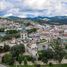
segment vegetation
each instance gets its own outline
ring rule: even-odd
[[[15,34],[19,32],[20,31],[14,30],[8,30],[7,29],[6,34]]]
[[[6,52],[10,51],[10,46],[5,44],[4,43],[3,51]]]
[[[15,61],[19,61],[18,62],[20,65],[24,59],[23,58],[23,53],[25,52],[25,48],[23,44],[19,44],[21,45],[16,45],[12,47],[11,46],[10,53],[9,54],[5,54],[2,58],[2,63],[4,63],[8,65],[10,65],[14,63]],[[7,51],[6,47],[7,48],[8,48],[7,44],[6,46],[5,44],[4,50]]]
[[[63,58],[64,58],[66,54],[63,47],[62,46],[61,42],[60,41],[62,40],[55,39],[57,40],[53,40],[50,45],[52,48],[48,48],[47,50],[43,50],[38,52],[39,56],[39,60],[41,60],[45,63],[49,63],[47,62],[52,59],[59,62],[60,64]]]
[[[28,33],[32,33],[38,31],[36,30],[38,29],[35,28],[27,30]]]
[[[20,36],[20,34],[18,33],[14,34],[10,34],[6,35],[3,37],[1,37],[1,42],[7,40],[11,40],[13,38],[11,37],[19,38]]]
[[[23,61],[26,57],[27,61],[32,61],[33,57],[28,55],[23,55]]]
[[[0,53],[2,53],[10,51],[10,46],[5,44],[3,45],[5,46],[0,46]]]
[[[17,59],[17,60],[19,63],[20,65],[22,63],[23,59],[23,55],[21,54],[20,53]]]
[[[54,51],[54,55],[53,59],[59,62],[60,64],[62,60],[63,59],[66,53],[64,50],[63,46],[62,48],[62,43],[61,39],[56,39],[58,40],[53,40],[53,43],[52,41],[51,46]]]
[[[26,55],[22,54],[26,51],[25,50],[24,44],[17,45],[17,44],[11,47],[7,44],[4,44],[4,46],[0,46],[0,53],[3,54],[2,60],[2,64],[3,63],[7,65],[9,65],[13,67],[67,67],[67,64],[61,64],[61,63],[64,58],[67,59],[67,52],[66,54],[67,50],[67,46],[66,42],[63,48],[62,46],[63,42],[62,41],[59,37],[58,39],[52,39],[51,42],[48,43],[48,48],[46,49],[44,49],[40,51],[38,51],[38,61],[39,61],[43,62],[45,64],[46,62],[46,65],[43,65],[43,66],[33,62],[36,62],[37,61],[34,57],[33,55],[33,57],[28,55]],[[0,41],[3,41],[12,39],[13,37],[17,38],[21,37],[20,36],[19,30],[15,30],[14,28],[14,30],[10,30],[10,29],[6,31],[6,33],[3,31],[6,29],[4,28],[0,28],[0,32],[3,32],[5,33],[3,37],[1,34],[0,39]],[[18,20],[13,20],[13,22],[17,23],[18,22],[22,29],[23,25],[25,27],[23,29],[28,26],[33,26],[33,25],[31,22],[30,24],[31,20],[33,23],[34,21],[34,25],[36,23],[40,23],[41,25],[45,24],[43,25],[47,25],[42,22],[48,22],[46,21],[34,20],[32,21],[32,19],[30,20],[24,19],[20,19]],[[35,33],[37,33],[37,28],[31,28],[33,29],[29,29],[27,30],[28,34]],[[58,62],[58,64],[54,65],[54,64],[50,62],[51,63],[47,63],[50,61],[49,60],[53,60]],[[36,44],[43,43],[47,41],[48,40],[42,39],[41,39],[39,43]],[[28,65],[27,61],[28,62],[32,62],[33,64],[34,65]],[[27,38],[26,41],[21,40],[25,43],[29,42],[28,41]],[[18,66],[15,62],[18,62],[19,64]],[[59,32],[62,33],[64,33],[64,31]],[[10,22],[10,26],[11,24],[11,22],[9,21],[7,22]],[[24,63],[24,65],[21,64]],[[32,39],[34,38],[29,38]],[[15,18],[14,16],[13,18]],[[47,23],[50,23],[51,24],[50,22]],[[7,24],[6,26],[8,26]],[[53,26],[53,25],[50,25],[52,26]],[[55,23],[52,23],[53,24]],[[34,48],[33,49],[34,51]]]
[[[41,39],[40,42],[37,43],[42,43],[48,41],[45,39]]]
[[[29,22],[24,24],[27,26],[31,25],[31,23]]]
[[[11,54],[5,54],[2,58],[2,63],[4,63],[8,65],[13,65],[14,63],[14,59],[13,59]]]
[[[48,64],[49,59],[50,60],[54,60],[59,62],[60,64],[61,62],[66,55],[66,53],[63,47],[62,48],[62,44],[61,41],[62,43],[61,39],[57,38],[59,39],[53,39],[55,40],[51,41],[49,45],[51,48],[49,48],[45,50],[38,51],[38,56],[39,54],[38,60],[43,62],[49,65],[45,66],[47,67],[50,66],[48,67],[52,67],[55,66],[51,63]],[[23,44],[18,45],[14,45],[14,46],[10,48],[8,45],[4,44],[4,47],[0,47],[0,51],[4,50],[4,52],[10,51],[10,53],[9,54],[5,54],[2,58],[2,63],[9,65],[14,64],[15,60],[16,61],[19,63],[20,67],[22,67],[21,63],[23,62],[21,61],[24,61],[24,65],[27,66],[27,62],[31,61],[31,62],[35,63],[33,62],[36,61],[35,59],[28,55],[23,55],[24,51],[25,53],[25,48]],[[38,66],[37,64],[36,66]],[[56,66],[58,67],[58,65]],[[7,61],[7,59],[8,59],[8,60]],[[35,67],[35,66],[34,65],[34,67]]]
[[[53,65],[50,61],[49,66],[52,67],[53,67]]]
[[[53,51],[50,49],[46,50],[43,50],[38,52],[39,54],[39,60],[41,60],[45,63],[47,64],[50,59],[53,59]]]
[[[23,44],[19,45],[16,45],[12,47],[11,46],[11,51],[10,51],[12,55],[12,56],[17,58],[19,55],[19,54],[23,53],[22,54],[25,52],[25,48]]]
[[[56,64],[51,66],[49,65],[40,65],[40,67],[67,67],[67,64],[60,64],[62,65],[58,64]],[[27,66],[23,65],[18,65],[17,67],[32,67],[36,67],[36,65],[25,65]],[[9,67],[16,67],[15,65],[11,66]]]
[[[4,32],[5,28],[0,28],[0,32]]]
[[[24,65],[27,65],[27,58],[24,58]]]

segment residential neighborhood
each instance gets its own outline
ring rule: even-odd
[[[44,65],[44,63],[49,63],[57,64],[56,61],[55,62],[52,58],[51,61],[49,59],[48,62],[44,61],[47,59],[44,60],[40,58],[39,53],[41,51],[46,51],[50,50],[54,51],[54,48],[57,46],[54,42],[54,40],[56,40],[60,41],[60,45],[58,47],[58,48],[62,47],[61,49],[65,51],[66,52],[67,52],[66,48],[67,50],[67,25],[54,25],[46,24],[42,25],[38,23],[36,23],[32,21],[25,21],[27,20],[22,21],[22,23],[18,21],[10,20],[2,18],[0,18],[0,63],[2,60],[4,59],[2,59],[5,54],[8,54],[13,51],[10,50],[17,50],[17,51],[22,48],[19,48],[20,46],[23,47],[24,45],[25,49],[26,50],[21,52],[24,52],[20,54],[23,54],[25,56],[29,56],[33,58],[35,60],[31,60],[42,65]],[[66,64],[67,62],[64,61],[67,61],[67,59],[64,59],[65,56],[64,55],[61,61],[59,61],[63,64],[64,63]],[[5,46],[9,46],[5,49],[8,51],[5,52],[1,52],[3,51],[3,47]],[[31,64],[28,60],[28,64],[30,65],[34,64],[31,62]],[[21,64],[23,65],[23,61]],[[20,55],[19,52],[18,55]],[[56,43],[59,44],[58,42]],[[18,48],[14,48],[15,47],[16,47]],[[18,61],[14,61],[16,62]],[[19,63],[15,63],[17,64]],[[22,49],[23,50],[24,48]],[[42,60],[39,60],[40,59]]]

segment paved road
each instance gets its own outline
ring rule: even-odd
[[[7,67],[7,66],[0,64],[0,67]]]

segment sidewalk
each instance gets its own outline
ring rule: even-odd
[[[0,64],[0,67],[7,67],[7,66]]]

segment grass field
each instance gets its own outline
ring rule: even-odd
[[[40,66],[43,67],[67,67],[67,64],[57,64],[52,66],[46,65]],[[14,66],[16,65],[12,66],[9,67],[38,67],[35,65],[22,65]]]

